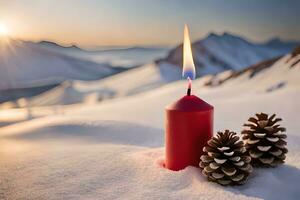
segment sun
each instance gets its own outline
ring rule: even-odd
[[[0,36],[7,36],[9,32],[9,31],[5,23],[1,23],[0,21]]]

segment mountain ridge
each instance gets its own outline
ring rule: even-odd
[[[67,49],[71,49],[85,51],[85,50],[81,48],[74,44],[65,46],[65,45],[60,44],[52,41],[46,40],[42,40],[38,42],[36,42],[36,44],[43,45],[48,45],[54,47]]]

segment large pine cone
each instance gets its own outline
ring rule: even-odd
[[[216,182],[222,185],[230,185],[243,184],[249,175],[252,171],[252,166],[250,165],[251,157],[245,155],[246,150],[242,141],[239,141],[239,137],[235,133],[225,129],[225,132],[218,132],[217,136],[208,141],[208,146],[204,147],[203,150],[204,154],[200,158],[201,160],[199,166],[203,169],[202,172],[210,181]]]
[[[249,155],[250,155],[252,159],[251,163],[255,166],[270,167],[274,167],[280,164],[284,163],[285,158],[288,151],[286,147],[287,142],[284,140],[287,136],[283,133],[287,130],[276,123],[283,120],[279,118],[275,118],[276,115],[274,114],[269,117],[268,114],[261,113],[256,115],[256,117],[250,117],[248,120],[249,123],[244,124],[244,126],[248,127],[247,129],[242,131],[243,137],[242,137],[245,143],[245,146]]]

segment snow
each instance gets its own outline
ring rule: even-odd
[[[249,117],[257,112],[275,113],[283,119],[282,125],[287,128],[289,154],[287,154],[286,164],[274,169],[256,169],[244,186],[222,187],[205,179],[198,168],[192,167],[176,172],[167,170],[161,166],[164,155],[164,107],[183,95],[186,90],[186,81],[177,81],[140,93],[128,96],[124,96],[92,104],[85,102],[69,105],[0,110],[0,120],[10,118],[13,122],[13,116],[18,116],[16,123],[0,128],[0,196],[4,199],[183,199],[281,199],[298,199],[299,195],[300,165],[300,126],[298,122],[300,95],[299,71],[300,63],[290,69],[291,64],[300,58],[292,58],[288,55],[277,61],[272,67],[262,71],[252,78],[247,73],[228,81],[217,87],[207,87],[203,84],[212,76],[207,76],[193,81],[193,92],[211,104],[215,107],[215,131],[227,129],[240,132],[243,124]],[[109,84],[116,87],[117,92],[128,91],[127,84],[137,84],[152,75],[148,68],[128,70],[126,75],[105,80],[90,85],[81,83],[80,87],[82,91],[94,93],[99,84]],[[268,87],[285,81],[285,86],[267,92]],[[146,80],[151,84],[157,80],[155,76],[152,81]]]

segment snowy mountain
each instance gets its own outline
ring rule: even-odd
[[[0,102],[21,97],[32,96],[55,86],[59,83],[67,79],[86,80],[93,80],[105,77],[120,71],[118,67],[112,67],[108,64],[102,64],[107,61],[114,65],[119,64],[123,64],[128,67],[139,63],[150,62],[142,66],[103,80],[89,82],[81,81],[73,81],[72,84],[65,84],[54,88],[57,92],[50,91],[51,95],[55,92],[58,96],[55,99],[47,97],[47,93],[43,95],[42,99],[48,99],[42,103],[33,103],[39,105],[49,105],[81,102],[92,90],[98,97],[94,99],[102,100],[108,98],[126,96],[138,93],[158,87],[170,82],[181,79],[181,67],[182,51],[180,46],[172,50],[167,57],[151,64],[150,60],[162,56],[163,49],[138,47],[124,48],[85,50],[73,45],[69,46],[62,46],[53,42],[43,41],[38,43],[11,41],[9,47],[1,48],[3,58],[0,62],[0,72],[3,77],[0,82],[0,89],[18,89],[13,91],[5,92],[5,95],[0,96]],[[239,70],[263,60],[272,58],[275,62],[282,55],[290,51],[290,49],[296,45],[296,42],[285,42],[278,39],[274,39],[262,44],[254,44],[240,37],[226,33],[222,35],[211,34],[206,38],[194,43],[193,48],[194,57],[198,75],[224,73],[213,76],[207,84],[214,85],[219,83],[222,75],[222,80]],[[71,92],[72,94],[76,93],[77,99],[72,101],[66,100],[69,96],[62,92],[65,90]],[[117,85],[114,81],[119,80]],[[25,88],[21,92],[20,88]],[[149,74],[145,74],[146,70]],[[40,102],[36,100],[33,102]]]
[[[68,56],[58,52],[51,51],[47,49],[29,42],[23,42],[11,39],[9,41],[1,43],[0,56],[0,90],[18,88],[28,87],[37,83],[44,83],[51,84],[63,81],[68,79],[87,80],[92,80],[102,78],[111,75],[120,71],[118,68],[113,68],[107,64],[101,64]]]
[[[87,50],[80,48],[77,45],[63,46],[54,42],[47,41],[35,42],[10,39],[0,40],[0,102],[14,100],[23,97],[29,97],[38,94],[54,87],[58,84],[66,80],[92,80],[99,79],[126,70],[126,67],[130,67],[149,62],[165,54],[168,49],[160,48],[145,48],[141,47],[121,48],[111,48]]]
[[[265,60],[284,55],[288,53],[300,43],[294,42],[285,42],[278,39],[274,39],[267,42],[259,44],[250,42],[247,40],[241,37],[227,33],[220,35],[212,33],[205,38],[193,43],[193,53],[195,64],[197,68],[197,76],[201,76],[207,74],[215,74],[227,70],[239,70],[248,66],[259,62]],[[171,63],[176,66],[178,66],[178,70],[181,70],[182,62],[182,45],[180,45],[170,51],[169,55],[166,58],[156,61],[160,64],[166,62]]]

